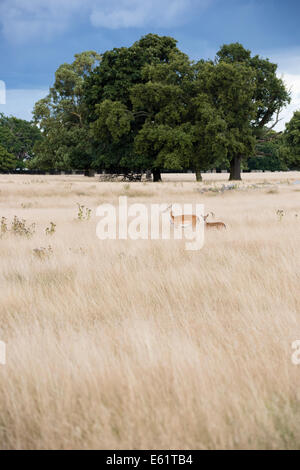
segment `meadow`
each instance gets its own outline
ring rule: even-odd
[[[300,183],[300,172],[243,174],[243,181],[221,192],[222,185],[228,186],[228,174],[205,174],[202,183],[194,182],[194,175],[163,175],[163,183],[100,183],[97,179],[80,176],[60,176],[0,175],[0,321],[0,340],[5,341],[7,350],[7,365],[0,365],[0,449],[300,449],[300,367],[292,363],[292,342],[300,339]],[[207,230],[204,247],[199,251],[186,251],[181,240],[99,240],[96,236],[96,207],[103,203],[117,204],[119,195],[127,195],[130,202],[155,203],[201,203],[228,227],[222,231]],[[80,217],[78,205],[84,206]]]

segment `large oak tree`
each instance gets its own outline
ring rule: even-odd
[[[47,96],[37,102],[34,108],[34,120],[39,126],[44,137],[42,141],[37,143],[34,150],[36,155],[32,163],[32,167],[49,170],[54,169],[89,169],[91,165],[93,156],[87,116],[88,110],[83,98],[83,87],[85,79],[99,63],[101,56],[92,50],[75,55],[73,64],[62,64],[55,73],[55,81]]]
[[[176,40],[170,37],[148,34],[128,48],[116,48],[103,54],[101,64],[85,79],[85,101],[88,108],[93,138],[96,144],[95,149],[96,160],[94,164],[101,167],[130,169],[135,168],[151,168],[156,179],[159,179],[161,164],[154,149],[151,156],[147,153],[143,153],[136,143],[136,137],[144,125],[149,119],[151,112],[149,108],[137,109],[132,100],[132,90],[135,85],[145,84],[148,80],[144,73],[145,65],[156,65],[170,63],[171,57],[182,54],[176,46]]]
[[[42,139],[41,133],[38,127],[34,123],[11,116],[5,116],[4,114],[0,114],[0,144],[8,153],[14,157],[13,161],[15,162],[15,168],[23,168],[27,166],[34,155],[33,149],[36,142]]]
[[[286,127],[282,137],[282,146],[280,152],[282,157],[286,163],[289,169],[296,170],[300,170],[300,110],[295,112],[294,112],[293,116],[290,121],[286,125]]]
[[[216,58],[216,63],[240,64],[249,67],[252,71],[254,75],[254,83],[252,99],[255,106],[255,114],[247,124],[251,126],[252,136],[259,139],[264,131],[264,127],[272,122],[271,127],[274,127],[278,121],[280,112],[284,106],[290,102],[290,95],[284,84],[283,80],[276,75],[277,68],[277,64],[270,62],[269,59],[265,59],[257,55],[251,57],[251,51],[246,49],[240,43],[231,43],[233,44],[223,45],[217,53]],[[237,154],[230,154],[230,180],[241,179],[240,171],[242,158],[248,156],[241,151]]]

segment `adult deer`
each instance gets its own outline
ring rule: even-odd
[[[211,229],[209,228],[222,229],[226,229],[226,225],[222,222],[207,222],[207,218],[209,217],[209,214],[202,216],[204,220],[205,226],[205,228]]]
[[[173,212],[172,204],[166,208],[165,211],[166,211],[170,209],[170,216],[171,222],[176,228],[180,227],[184,228],[192,226],[194,230],[198,222],[200,222],[200,221],[199,217],[193,214],[188,214],[174,215]]]

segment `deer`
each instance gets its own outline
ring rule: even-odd
[[[177,215],[177,216],[173,214],[172,204],[166,208],[164,212],[170,209],[170,215],[171,223],[176,227],[182,227],[184,228],[192,226],[194,230],[196,228],[197,222],[201,222],[200,221],[199,217],[193,214],[187,214]]]
[[[209,214],[202,216],[204,220],[205,226],[205,228],[210,229],[210,228],[221,229],[226,229],[226,225],[222,222],[207,222],[207,218],[209,217]],[[211,214],[213,214],[212,212]]]

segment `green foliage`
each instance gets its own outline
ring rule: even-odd
[[[1,145],[0,146],[0,171],[2,171],[6,172],[15,169],[17,164],[17,160],[14,156],[14,155],[10,153]]]
[[[147,64],[142,71],[142,75],[145,82],[134,86],[131,91],[131,98],[134,116],[138,119],[143,115],[143,121],[134,141],[136,153],[143,154],[150,168],[158,168],[181,169],[189,165],[193,147],[192,124],[188,122],[189,94],[188,84],[192,77],[192,70],[188,57],[179,51],[170,54],[169,61],[164,63]]]
[[[49,170],[53,169],[57,170],[80,169],[84,169],[90,166],[92,147],[90,139],[88,126],[74,125],[67,126],[62,126],[56,118],[48,120],[47,128],[44,139],[36,143],[34,150],[36,155],[33,161],[31,162],[30,167],[45,170]]]
[[[255,87],[252,89],[253,93],[253,101],[255,105],[255,116],[251,123],[255,135],[259,136],[264,127],[273,119],[275,113],[279,112],[284,106],[290,102],[290,92],[286,89],[283,80],[276,76],[277,64],[269,62],[269,59],[264,59],[257,55],[251,57],[251,51],[246,49],[240,43],[231,43],[233,44],[223,45],[217,53],[216,58],[218,62],[222,62],[240,64],[250,67],[254,75]]]
[[[33,150],[34,144],[43,138],[39,129],[35,124],[12,116],[8,117],[0,113],[0,145],[5,148],[7,152],[14,156],[15,160],[15,167],[24,168],[33,156]]]
[[[284,161],[281,156],[281,147],[282,143],[280,138],[276,137],[276,133],[275,132],[270,140],[260,141],[256,144],[255,155],[249,158],[247,164],[249,170],[255,170],[278,171],[286,171],[287,169],[286,163]]]
[[[93,135],[101,140],[107,140],[112,139],[112,143],[118,143],[122,137],[130,132],[131,124],[133,117],[124,104],[119,101],[104,100],[101,104],[97,104],[95,111],[98,117],[96,121],[91,124],[91,127]]]
[[[135,145],[136,151],[148,157],[149,167],[176,169],[181,169],[185,166],[188,166],[190,153],[192,148],[191,136],[189,130],[190,130],[186,125],[178,126],[173,128],[163,124],[156,124],[146,123],[138,134],[135,140]]]
[[[157,155],[141,154],[138,143],[135,141],[144,124],[148,124],[152,109],[144,107],[145,101],[139,104],[138,89],[133,93],[134,88],[149,83],[146,66],[158,66],[169,62],[172,56],[180,53],[176,46],[176,42],[173,38],[149,34],[138,41],[128,48],[113,49],[104,53],[100,66],[95,69],[85,81],[85,99],[89,112],[89,118],[91,122],[91,133],[96,144],[95,149],[96,160],[93,165],[101,165],[107,168],[116,167],[121,167],[129,169],[151,167],[155,164]],[[147,93],[147,98],[151,101],[151,89],[150,84]],[[161,99],[165,95],[161,94],[157,99]],[[169,95],[163,99],[165,103],[168,99]],[[152,95],[156,95],[156,89]]]
[[[229,158],[239,155],[249,156],[253,153],[254,149],[255,140],[252,134],[250,123],[255,115],[255,107],[252,98],[255,87],[255,82],[254,75],[249,67],[243,64],[237,63],[228,63],[220,61],[219,63],[201,62],[197,64],[197,78],[196,82],[200,95],[205,93],[209,107],[202,107],[206,116],[210,113],[210,127],[218,137],[216,142],[221,152],[223,147],[223,159],[224,161],[228,153]],[[213,143],[214,138],[208,134],[207,138]]]
[[[251,87],[253,109],[253,113],[244,121],[243,140],[245,138],[249,145],[246,147],[251,148],[249,136],[249,127],[250,127],[253,138],[260,138],[264,131],[265,126],[273,120],[274,116],[278,118],[279,113],[284,106],[290,102],[290,95],[281,79],[276,76],[277,65],[269,61],[258,56],[258,55],[251,57],[251,52],[238,43],[235,43],[227,45],[223,45],[217,54],[216,59],[217,63],[221,63],[234,64],[247,67],[253,78],[253,87]],[[236,154],[229,149],[229,155],[231,159],[231,177],[236,174],[235,168],[236,160]],[[250,154],[244,152],[242,147],[239,158],[248,156]],[[245,88],[244,92],[249,92]]]
[[[291,119],[289,123],[286,124],[286,128],[284,132],[282,142],[282,146],[280,152],[281,156],[286,163],[289,169],[298,170],[300,169],[300,111],[296,111]]]
[[[136,136],[134,141],[136,153],[143,154],[149,162],[149,167],[176,169],[182,169],[191,165],[196,167],[200,166],[204,169],[214,157],[218,157],[220,152],[221,134],[224,128],[225,124],[217,114],[214,106],[206,94],[199,94],[195,81],[195,71],[187,56],[179,51],[171,53],[168,62],[162,63],[147,64],[142,71],[142,77],[145,82],[135,85],[131,91],[131,100],[133,108],[133,115],[137,117],[144,116],[144,122]],[[223,155],[227,153],[222,142]]]
[[[192,167],[198,172],[215,167],[230,167],[235,178],[238,174],[241,157],[250,157],[249,166],[266,165],[271,169],[284,166],[279,149],[267,144],[255,147],[256,139],[261,139],[266,126],[290,99],[283,83],[276,75],[276,65],[258,56],[251,57],[251,52],[238,43],[221,46],[215,61],[193,63],[178,49],[176,40],[170,37],[148,34],[129,47],[116,48],[100,56],[94,52],[86,52],[76,55],[74,63],[61,65],[56,72],[55,82],[47,97],[35,105],[34,116],[42,131],[44,138],[35,144],[34,150],[36,154],[31,166],[43,169],[78,169],[97,168],[133,170],[150,168],[157,173],[162,167],[176,170]],[[265,154],[262,158],[253,157],[257,152]],[[232,170],[237,165],[238,171]]]
[[[132,86],[142,82],[142,69],[146,64],[163,62],[167,61],[172,51],[176,51],[176,40],[172,38],[153,34],[149,34],[135,43],[130,47],[115,48],[104,53],[102,57],[101,64],[92,71],[90,75],[86,77],[84,88],[85,101],[88,107],[91,121],[96,120],[95,106],[105,100],[119,101],[129,108],[131,108],[130,91]]]
[[[226,161],[227,153],[227,147],[226,134],[227,124],[223,117],[218,111],[207,94],[199,93],[192,102],[194,109],[194,118],[192,130],[193,136],[193,144],[192,163],[195,169],[200,170],[206,170],[219,165]]]
[[[81,169],[90,168],[92,159],[92,149],[91,138],[87,121],[87,109],[83,99],[83,91],[84,81],[100,61],[100,55],[92,51],[88,51],[80,54],[75,54],[75,61],[71,64],[62,64],[55,73],[55,82],[47,97],[37,102],[34,109],[34,119],[39,125],[43,133],[44,139],[36,144],[34,148],[36,155],[30,167],[44,169]]]

